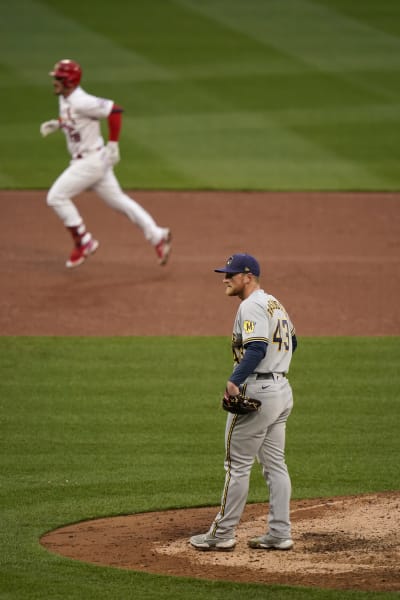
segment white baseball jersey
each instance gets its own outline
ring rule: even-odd
[[[66,136],[68,150],[73,158],[78,156],[82,156],[103,147],[104,141],[101,134],[100,119],[108,118],[114,104],[112,100],[101,98],[88,94],[79,85],[69,96],[65,97],[61,95],[59,97],[59,114],[61,122],[61,126]]]
[[[240,362],[246,351],[244,347],[247,343],[254,341],[262,341],[268,344],[266,355],[257,366],[256,373],[288,373],[292,354],[292,337],[295,333],[294,327],[284,307],[276,298],[260,289],[253,292],[250,296],[241,302],[235,319],[232,340],[232,348],[236,365]]]

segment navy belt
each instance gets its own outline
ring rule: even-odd
[[[270,373],[256,373],[256,378],[258,379],[262,379],[267,380],[274,379],[274,373],[268,372]],[[287,377],[285,373],[275,373],[275,375],[279,375],[283,377]]]

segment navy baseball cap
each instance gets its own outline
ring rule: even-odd
[[[214,272],[235,274],[236,273],[251,273],[258,277],[260,274],[260,267],[258,261],[252,256],[248,254],[243,253],[239,253],[231,256],[227,259],[225,266],[220,268],[214,269]]]

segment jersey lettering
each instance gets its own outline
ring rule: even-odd
[[[269,299],[267,305],[267,310],[268,314],[272,317],[275,310],[281,310],[286,313],[285,309],[284,308],[280,302],[275,299]]]
[[[73,126],[67,124],[67,123],[63,122],[62,124],[61,122],[61,127],[65,132],[67,136],[71,142],[79,143],[81,140],[81,136],[79,132],[75,130]]]
[[[81,136],[79,132],[77,131],[69,131],[68,133],[70,138],[73,142],[77,143],[81,141]]]
[[[273,342],[278,345],[278,350],[281,351],[283,346],[286,351],[288,351],[290,347],[289,326],[287,319],[278,319],[276,328],[273,337]]]

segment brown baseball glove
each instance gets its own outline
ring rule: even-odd
[[[256,412],[261,407],[261,401],[246,396],[241,393],[233,396],[228,394],[226,389],[222,401],[222,405],[223,409],[234,414],[247,414],[252,412]]]

